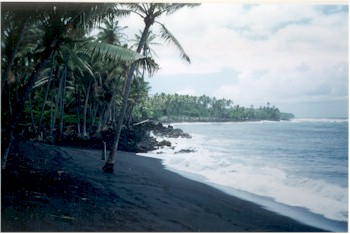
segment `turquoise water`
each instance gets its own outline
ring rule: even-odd
[[[288,122],[272,122],[268,121],[258,122],[223,123],[189,123],[173,124],[192,135],[192,139],[171,139],[176,149],[160,149],[163,153],[150,152],[149,156],[162,158],[165,166],[169,169],[218,188],[228,193],[260,204],[267,208],[306,223],[333,231],[346,231],[348,218],[348,121],[344,119],[298,119]],[[174,154],[177,151],[190,148],[196,152],[184,154]]]

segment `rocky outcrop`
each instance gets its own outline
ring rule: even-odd
[[[122,130],[119,142],[118,149],[119,150],[131,152],[144,153],[150,151],[155,150],[162,147],[171,147],[171,142],[165,140],[158,142],[155,138],[150,135],[151,131],[156,136],[161,137],[176,138],[180,137],[185,138],[192,138],[189,134],[185,133],[180,129],[175,128],[169,125],[166,127],[160,123],[148,121],[150,122],[144,122],[144,123],[128,127],[129,128],[124,127]],[[76,135],[75,131],[66,131],[62,140],[61,145],[80,147],[88,148],[93,149],[102,149],[102,141],[106,142],[107,150],[110,150],[113,144],[114,140],[114,126],[110,125],[108,128],[100,133],[96,133],[92,136],[86,137],[80,137]]]
[[[182,149],[176,152],[175,153],[175,154],[186,153],[192,153],[196,151],[192,149]]]
[[[152,131],[154,135],[159,137],[178,138],[178,137],[185,138],[190,138],[192,137],[188,134],[183,132],[184,131],[178,128],[174,128],[173,126],[169,125],[166,127],[161,123],[148,122],[143,124],[144,128],[148,130],[148,131]]]
[[[171,147],[171,143],[172,142],[165,140],[162,141],[157,144],[157,146],[162,147]]]

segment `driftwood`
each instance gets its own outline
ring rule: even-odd
[[[134,124],[132,125],[135,126],[151,121],[148,119]]]
[[[106,143],[107,142],[103,141],[102,140],[103,146],[102,158],[100,159],[105,160],[106,160]]]

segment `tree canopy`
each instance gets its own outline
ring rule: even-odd
[[[189,58],[178,41],[165,25],[157,21],[159,16],[172,14],[184,7],[192,7],[194,4],[175,4],[143,3],[137,4],[48,2],[44,3],[10,3],[1,3],[1,32],[2,86],[1,90],[2,112],[2,166],[5,167],[8,153],[14,139],[26,134],[31,138],[57,144],[63,139],[68,128],[73,129],[79,137],[86,137],[100,133],[112,123],[117,125],[116,135],[118,135],[123,124],[127,125],[132,122],[133,108],[147,96],[147,84],[144,80],[145,70],[151,75],[159,69],[159,65],[152,57],[150,47],[155,37],[163,38],[165,42],[172,44],[180,53],[180,57],[189,62]],[[133,38],[127,38],[123,32],[127,25],[119,25],[118,17],[128,15],[132,13],[140,15],[145,20],[145,27],[140,35]],[[154,24],[160,25],[160,31],[153,34],[150,28]],[[92,29],[99,29],[99,34],[95,37],[89,36]]]
[[[149,96],[134,111],[135,119],[150,119],[169,122],[178,122],[187,121],[191,122],[206,121],[250,121],[269,120],[273,121],[288,120],[294,117],[292,114],[284,113],[280,112],[279,109],[273,106],[271,108],[269,103],[265,106],[257,108],[251,106],[247,108],[234,103],[232,100],[224,99],[218,99],[204,95],[198,97],[196,96],[161,93]]]
[[[241,121],[267,119],[278,120],[292,117],[281,113],[276,107],[246,108],[235,105],[230,100],[210,98],[206,96],[197,97],[184,95],[157,94],[151,97],[148,93],[150,86],[145,80],[145,73],[153,74],[160,69],[156,56],[155,45],[170,45],[176,49],[180,58],[190,64],[190,59],[178,40],[158,18],[163,15],[170,15],[185,7],[195,7],[199,4],[137,3],[125,4],[103,3],[70,3],[66,2],[28,3],[20,3],[2,2],[1,7],[1,52],[2,84],[1,91],[2,113],[2,166],[5,167],[8,153],[15,138],[24,137],[55,144],[59,143],[73,133],[81,138],[95,136],[111,126],[115,128],[115,146],[108,161],[113,164],[117,147],[119,135],[123,126],[127,127],[136,121],[151,119],[166,121],[211,121],[215,120],[226,121]],[[123,31],[128,25],[120,25],[118,17],[136,14],[143,18],[144,26],[134,38],[128,38]],[[96,36],[90,37],[92,28],[100,30]]]

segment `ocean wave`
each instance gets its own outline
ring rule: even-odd
[[[294,207],[302,207],[316,214],[322,215],[327,219],[346,222],[348,218],[348,188],[319,179],[311,178],[290,172],[288,166],[284,167],[273,162],[261,155],[254,155],[247,153],[246,149],[239,148],[240,144],[235,144],[237,147],[232,147],[233,143],[237,143],[237,139],[230,139],[226,137],[214,137],[208,133],[210,135],[192,134],[192,139],[176,138],[166,138],[172,143],[172,147],[164,147],[152,152],[141,155],[161,159],[166,168],[191,178],[210,185],[214,184],[228,188],[233,188],[232,192],[239,190],[262,197],[266,197],[274,200],[275,202]],[[177,153],[184,149],[191,149],[191,153]],[[314,121],[314,119],[301,119],[301,121]],[[166,139],[157,137],[160,141]],[[206,125],[213,125],[209,123],[203,123]],[[202,127],[207,131],[207,126]],[[199,124],[195,124],[196,128]]]
[[[260,196],[269,197],[280,203],[292,206],[301,207],[308,209],[312,212],[323,215],[327,218],[340,221],[347,221],[347,207],[343,204],[348,204],[347,189],[338,185],[334,185],[321,180],[316,180],[308,178],[288,175],[283,168],[265,166],[261,166],[254,158],[246,159],[239,157],[233,160],[227,157],[224,152],[215,152],[207,148],[198,147],[198,141],[203,140],[199,135],[193,136],[195,140],[177,139],[173,140],[173,148],[167,148],[159,149],[154,152],[145,155],[162,159],[165,166],[169,169],[174,169],[178,172],[193,173],[199,175],[203,182],[212,183],[248,192]],[[174,153],[180,150],[189,148],[194,149],[194,153]]]
[[[348,122],[348,119],[346,118],[294,118],[296,119],[292,119],[291,122],[299,123],[304,122],[311,122],[328,123],[341,123]]]
[[[253,167],[239,163],[233,164],[224,160],[218,160],[210,156],[205,160],[200,159],[198,154],[190,158],[178,156],[170,158],[164,162],[168,167],[172,167],[178,170],[199,174],[205,177],[206,181],[252,193],[260,196],[269,197],[280,203],[298,207],[303,207],[315,213],[323,215],[327,218],[340,221],[347,221],[347,211],[344,205],[348,203],[347,196],[347,188],[343,188],[337,185],[333,185],[320,180],[314,180],[306,178],[288,177],[283,170],[275,168],[261,168]]]

